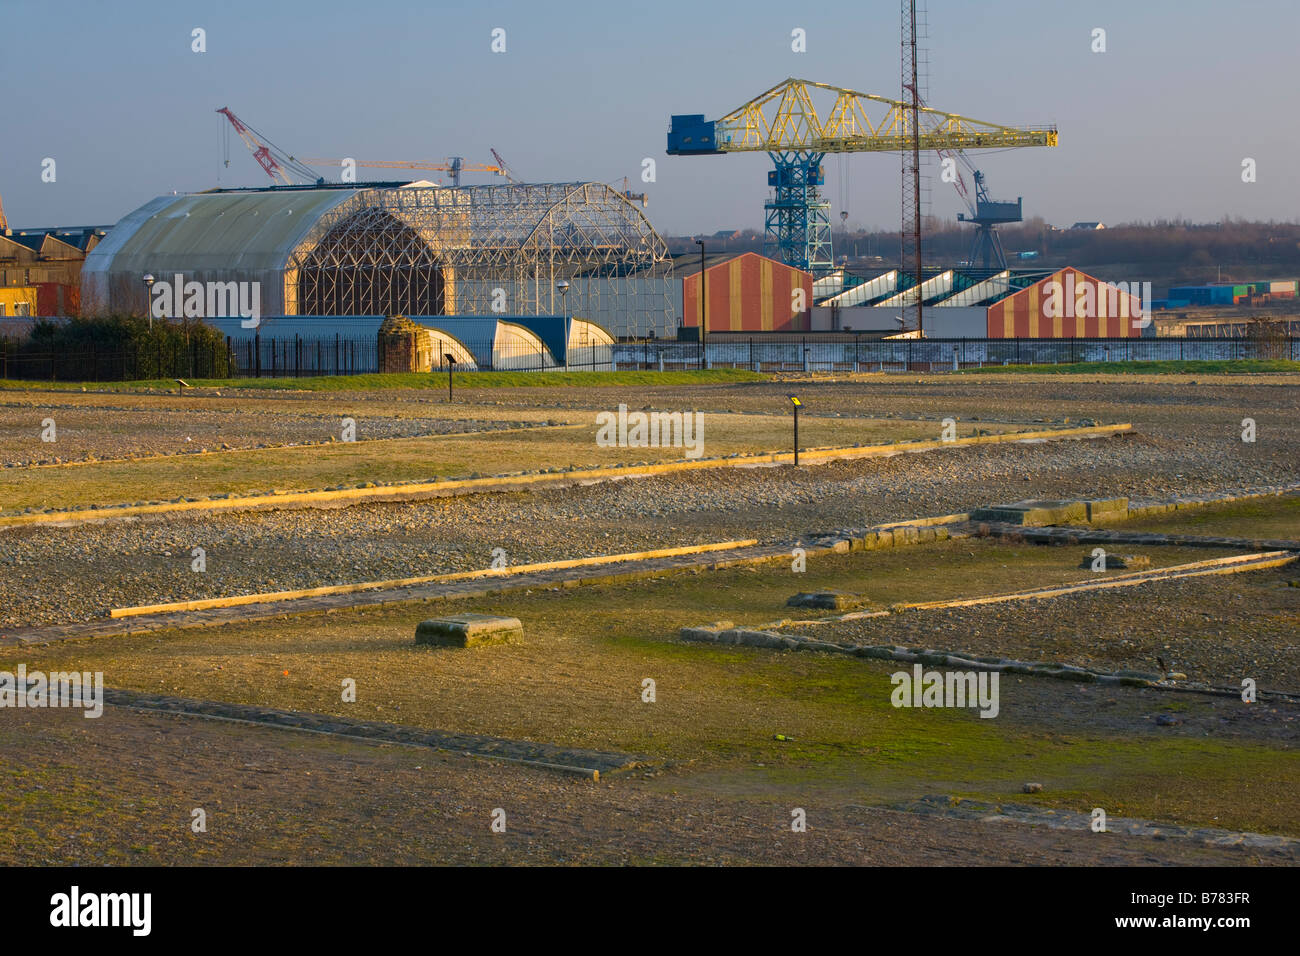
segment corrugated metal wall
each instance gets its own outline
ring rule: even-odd
[[[1134,328],[1134,320],[1141,317],[1142,302],[1137,296],[1121,291],[1112,296],[1112,286],[1076,269],[1064,269],[988,307],[987,335],[991,338],[1066,338],[1135,337],[1142,335],[1141,326]]]
[[[809,331],[813,280],[811,274],[753,253],[744,254],[706,269],[708,331],[712,332]],[[696,273],[682,280],[682,326],[698,328],[700,322],[700,274]],[[803,289],[803,310],[797,313],[794,308],[794,289]]]

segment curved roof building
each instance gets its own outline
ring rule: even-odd
[[[87,314],[143,312],[148,302],[144,274],[170,282],[179,274],[186,283],[257,282],[262,316],[561,314],[589,317],[621,335],[637,335],[651,326],[650,314],[674,310],[669,288],[672,263],[663,240],[637,208],[610,186],[599,183],[552,183],[437,188],[424,185],[315,186],[221,191],[160,197],[126,216],[88,256],[82,270],[83,311]],[[561,278],[572,282],[566,299],[555,288]]]

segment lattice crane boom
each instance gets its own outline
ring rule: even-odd
[[[886,97],[790,77],[717,120],[705,121],[702,114],[673,116],[667,151],[670,155],[799,151],[818,153],[857,152],[896,152],[910,147],[909,104]],[[922,150],[995,149],[1057,145],[1058,134],[1055,126],[1017,127],[1000,125],[924,106],[920,108],[920,143]],[[822,114],[813,103],[813,90],[834,94],[833,104]]]
[[[461,157],[451,157],[443,160],[426,162],[390,161],[371,161],[353,160],[354,165],[360,167],[402,169],[412,169],[451,172],[454,186],[460,186],[460,175],[465,172],[483,172],[506,175],[504,168],[500,166],[465,162]],[[300,160],[305,163],[327,165],[341,165],[344,161],[340,159],[309,158]]]
[[[318,175],[300,161],[276,147],[270,140],[242,121],[227,107],[216,109],[217,113],[224,115],[257,162],[272,179],[287,185],[294,185],[290,172],[309,182],[319,180]],[[224,165],[229,166],[228,151]]]

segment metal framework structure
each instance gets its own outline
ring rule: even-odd
[[[788,264],[798,264],[817,275],[832,272],[833,258],[830,216],[830,203],[822,199],[819,188],[826,183],[822,163],[825,154],[794,151],[768,153],[776,168],[768,174],[768,183],[774,192],[765,204],[764,254]]]
[[[920,113],[922,98],[920,83],[921,73],[918,62],[918,21],[916,0],[901,0],[901,90],[906,99],[906,108],[902,114],[908,139],[908,148],[901,152],[901,181],[900,268],[904,274],[914,277],[916,291],[911,304],[912,318],[910,326],[905,322],[905,328],[923,334],[923,251],[921,237],[923,206],[920,141],[921,131]]]
[[[627,335],[639,336],[655,326],[655,318],[672,313],[671,262],[665,243],[646,219],[626,198],[604,183],[576,182],[435,188],[358,189],[354,196],[322,216],[291,254],[285,270],[285,314],[453,315],[556,314],[567,308],[569,314],[610,325],[611,314]],[[555,287],[561,278],[571,283],[566,303]]]
[[[506,175],[503,167],[494,165],[466,162],[462,157],[456,156],[436,161],[368,161],[352,160],[356,167],[400,169],[414,169],[447,172],[451,173],[452,187],[461,187],[460,176],[466,172],[485,172],[500,175]],[[302,158],[300,162],[310,164],[321,164],[327,166],[341,166],[345,160],[324,158]]]
[[[895,152],[911,147],[910,127],[905,116],[913,105],[902,101],[791,77],[715,122],[717,152],[803,150],[811,152]],[[919,145],[921,150],[1003,148],[1057,145],[1057,132],[1054,126],[1038,128],[1008,127],[922,106]],[[814,89],[836,94],[825,120],[821,120],[810,95]],[[867,112],[873,103],[887,107],[884,117],[873,123]]]
[[[1009,266],[997,225],[1023,222],[1022,197],[1014,201],[994,201],[989,199],[983,173],[976,169],[973,174],[975,183],[976,197],[971,216],[959,214],[958,221],[975,223],[976,229],[967,261],[972,266],[981,261],[984,270],[995,269],[1003,270]]]
[[[715,121],[706,121],[702,113],[672,116],[667,151],[671,155],[725,154],[735,152],[767,152],[777,168],[768,176],[775,192],[767,208],[767,244],[788,264],[822,274],[831,260],[828,221],[818,189],[824,181],[820,163],[827,153],[925,151],[963,149],[996,149],[1057,145],[1056,127],[1024,128],[999,125],[911,103],[816,82],[789,78]],[[813,94],[822,99],[833,96],[829,109],[819,113]],[[794,235],[803,223],[803,236]]]

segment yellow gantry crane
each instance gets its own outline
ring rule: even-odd
[[[825,183],[821,161],[827,153],[894,152],[913,149],[912,105],[892,98],[795,78],[789,78],[715,121],[706,121],[703,114],[674,115],[671,119],[667,152],[671,155],[704,155],[737,152],[768,152],[776,168],[767,175],[774,196],[765,206],[765,252],[793,266],[821,275],[832,270],[829,205],[821,200],[817,189]],[[1058,145],[1056,127],[1029,128],[1004,126],[923,106],[916,110],[920,150],[997,149]],[[829,104],[819,112],[813,98]]]

